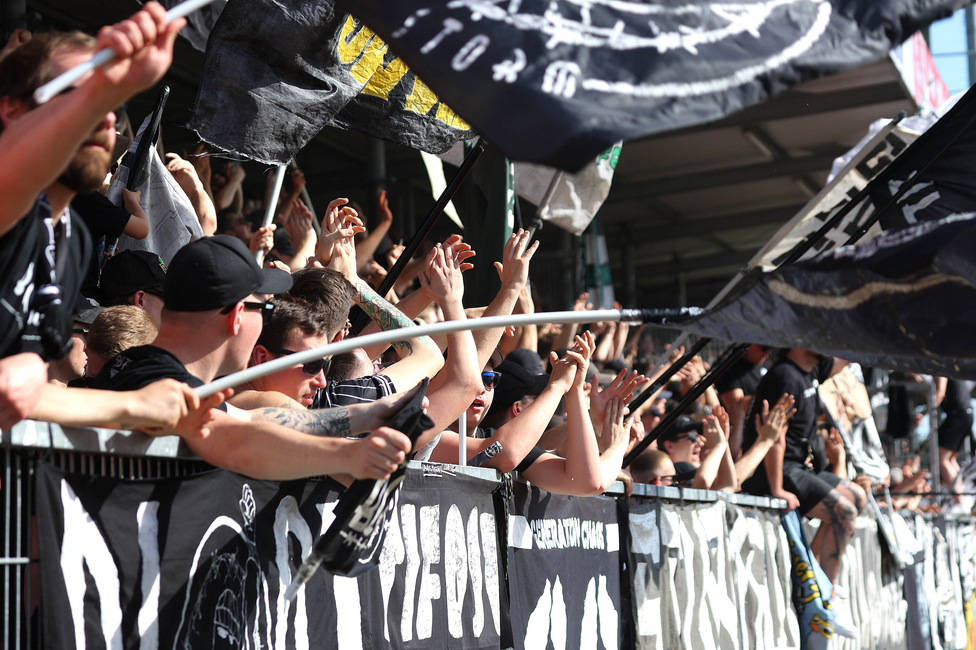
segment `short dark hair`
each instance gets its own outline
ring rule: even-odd
[[[290,336],[297,330],[306,335],[322,336],[329,335],[328,322],[323,316],[321,312],[308,302],[287,294],[277,294],[271,301],[276,305],[269,321],[265,323],[257,343],[266,347],[274,347],[281,348],[286,346]]]
[[[0,97],[11,98],[34,107],[32,96],[35,90],[55,77],[52,62],[56,55],[66,51],[93,51],[96,41],[94,37],[78,31],[64,32],[52,31],[33,35],[29,41],[17,47],[0,60]],[[0,133],[3,127],[0,123]]]
[[[306,302],[319,311],[328,323],[329,337],[334,337],[337,332],[344,327],[353,301],[354,289],[341,273],[328,268],[312,267],[293,272],[293,286],[286,294]]]

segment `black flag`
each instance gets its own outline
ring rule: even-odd
[[[286,163],[326,125],[359,130],[374,136],[433,153],[442,153],[459,140],[475,136],[469,125],[444,104],[368,27],[335,9],[331,1],[309,3],[305,0],[231,0],[226,4],[209,36],[194,116],[188,126],[204,140],[219,147],[268,164]]]
[[[843,247],[769,273],[756,273],[755,283],[743,282],[744,291],[712,310],[680,323],[682,329],[708,337],[783,347],[805,347],[867,365],[960,378],[976,379],[976,338],[972,334],[976,325],[976,213],[952,216],[885,233],[861,245]]]
[[[750,0],[733,4],[696,0],[679,3],[635,2],[582,2],[578,0],[528,0],[505,2],[432,2],[428,0],[339,0],[340,4],[379,34],[427,84],[490,142],[509,157],[575,171],[617,141],[715,120],[804,81],[863,65],[879,58],[920,28],[966,4],[961,0]]]

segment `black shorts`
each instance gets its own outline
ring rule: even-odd
[[[830,491],[841,483],[841,479],[835,475],[825,471],[817,474],[807,465],[793,461],[784,461],[783,470],[783,488],[797,496],[800,503],[798,510],[799,515],[805,515],[826,497]],[[753,494],[770,495],[770,490],[764,468],[761,464],[752,477],[743,484],[743,490]]]
[[[961,410],[947,412],[946,417],[940,426],[938,432],[939,439],[938,444],[939,447],[955,452],[959,452],[962,448],[966,438],[972,431],[974,421],[974,417],[972,411],[966,411]]]
[[[834,474],[824,471],[817,473],[807,466],[800,463],[785,461],[783,470],[784,474],[783,487],[797,496],[800,503],[798,513],[803,517],[819,503],[825,499],[830,491],[841,483],[841,479]]]

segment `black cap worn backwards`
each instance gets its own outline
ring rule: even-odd
[[[166,266],[157,254],[151,252],[135,250],[126,250],[118,253],[106,261],[100,276],[99,289],[103,304],[118,298],[130,296],[139,290],[156,295],[162,295],[166,272]]]
[[[246,246],[237,238],[226,235],[216,235],[191,242],[178,251],[171,260],[166,276],[164,291],[165,308],[173,311],[196,312],[220,309],[234,304],[255,293],[276,294],[285,292],[292,287],[292,278],[290,274],[279,269],[261,269]]]

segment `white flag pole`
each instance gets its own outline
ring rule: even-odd
[[[51,81],[39,87],[35,92],[33,97],[37,104],[43,104],[62,92],[90,72],[112,60],[116,54],[111,48],[105,48],[95,53],[91,59],[63,73]],[[187,15],[215,1],[216,0],[187,0],[166,12],[166,20],[167,24]]]
[[[548,323],[582,323],[612,321],[616,322],[641,323],[643,310],[636,309],[544,312],[440,322],[432,324],[391,330],[351,338],[317,348],[294,353],[226,376],[194,389],[197,395],[203,399],[227,388],[231,388],[297,365],[360,348],[422,336],[430,336],[468,330],[478,330]]]

